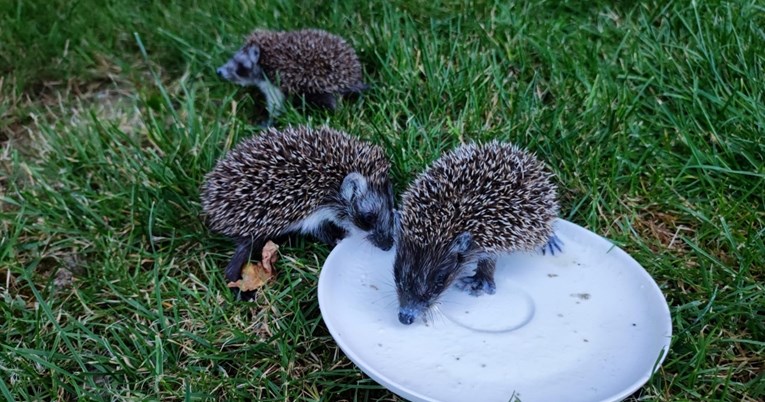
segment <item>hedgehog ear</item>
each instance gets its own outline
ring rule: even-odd
[[[397,243],[398,242],[400,234],[401,228],[401,219],[400,212],[394,208],[393,213],[393,233],[394,239]]]
[[[468,232],[462,232],[453,239],[450,245],[450,252],[457,254],[465,254],[472,246],[472,235]]]
[[[340,190],[342,198],[349,202],[353,201],[357,197],[366,192],[368,184],[366,178],[358,173],[354,172],[347,175],[344,179]]]

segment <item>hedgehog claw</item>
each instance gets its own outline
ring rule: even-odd
[[[496,291],[496,286],[493,281],[482,277],[471,276],[460,278],[456,285],[460,289],[468,293],[473,296],[480,296],[484,294],[493,295]]]
[[[542,254],[545,255],[549,251],[550,254],[554,256],[556,252],[562,252],[562,247],[563,243],[561,239],[557,235],[553,234],[545,245],[541,249]]]

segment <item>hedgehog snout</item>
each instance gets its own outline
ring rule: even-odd
[[[399,308],[398,318],[401,323],[406,325],[410,325],[422,314],[423,310],[420,306],[405,306]]]
[[[223,75],[224,73],[222,68],[218,68],[216,71],[216,72],[218,76],[218,77],[223,78]]]
[[[415,318],[416,317],[412,314],[414,313],[408,312],[400,311],[398,315],[399,320],[402,324],[409,325],[413,323]]]
[[[383,251],[387,251],[391,249],[393,245],[393,238],[391,237],[389,237],[385,239],[383,243],[381,243],[381,248]]]
[[[391,234],[386,234],[374,231],[371,234],[367,236],[368,240],[374,244],[377,247],[384,251],[390,250],[393,246],[394,240]]]

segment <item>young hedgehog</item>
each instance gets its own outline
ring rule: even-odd
[[[224,79],[243,86],[257,86],[265,96],[269,115],[268,125],[282,110],[285,94],[294,94],[304,97],[308,103],[335,110],[338,96],[359,93],[368,87],[362,81],[362,68],[354,49],[342,38],[322,30],[311,29],[289,32],[281,32],[264,30],[257,30],[252,33],[243,47],[225,64],[217,69],[217,74]]]
[[[485,145],[466,145],[445,154],[415,180],[403,195],[400,211],[396,216],[396,255],[394,265],[394,277],[399,303],[398,320],[404,324],[411,324],[432,306],[446,289],[453,284],[475,296],[495,293],[494,272],[498,253],[547,247],[552,252],[560,247],[551,227],[559,208],[551,173],[531,154],[509,144],[495,141]],[[463,276],[473,266],[476,272],[471,276]]]
[[[234,239],[237,245],[236,250],[225,271],[227,281],[235,281],[240,278],[243,265],[249,258],[251,251],[258,253],[268,240],[281,238],[294,233],[311,235],[329,245],[334,245],[351,231],[359,230],[367,233],[367,239],[383,250],[391,249],[393,242],[393,190],[388,175],[389,163],[380,147],[358,140],[342,132],[327,128],[288,127],[283,132],[268,128],[262,135],[244,140],[225,156],[206,177],[201,190],[201,200],[207,223],[211,230]]]

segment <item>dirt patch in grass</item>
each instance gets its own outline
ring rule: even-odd
[[[114,125],[124,132],[130,134],[146,131],[138,104],[136,87],[129,80],[111,74],[105,74],[106,78],[85,82],[73,78],[65,82],[45,82],[27,88],[22,92],[17,91],[13,78],[0,78],[0,166],[0,194],[6,194],[11,187],[22,187],[29,182],[23,168],[13,165],[13,154],[19,154],[29,163],[33,163],[37,159],[44,157],[47,141],[45,129],[62,129],[74,133],[80,130],[85,130],[92,126],[94,120],[103,125]],[[0,211],[8,211],[12,207],[5,203],[0,202]]]
[[[29,83],[20,88],[14,76],[0,77],[0,124],[0,146],[17,150],[27,155],[36,155],[35,141],[39,139],[41,127],[62,124],[73,126],[79,126],[92,121],[90,117],[95,117],[98,121],[115,123],[126,132],[133,132],[144,129],[136,103],[137,88],[144,82],[148,82],[148,69],[143,65],[138,64],[131,66],[129,75],[118,65],[101,56],[96,56],[96,64],[94,68],[83,73],[81,77],[73,77],[64,81],[44,81]]]
[[[691,236],[695,231],[692,226],[682,223],[678,216],[668,212],[661,212],[649,209],[640,212],[635,218],[632,223],[633,227],[642,238],[654,240],[646,243],[653,252],[665,252],[668,250],[680,256],[687,254],[689,250],[687,245],[682,241],[681,236]]]

